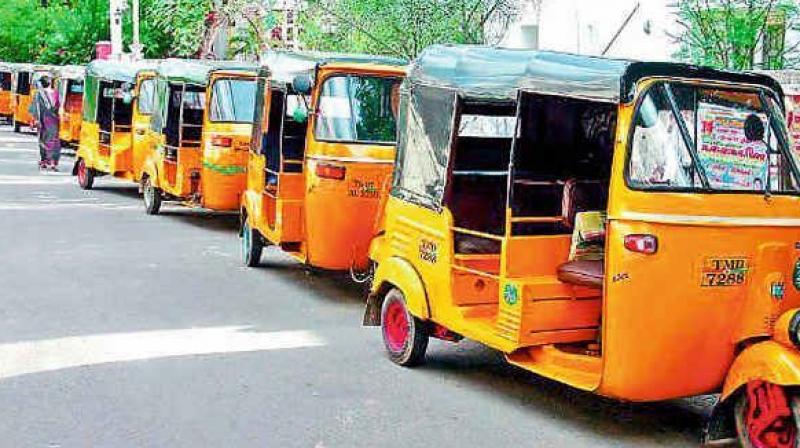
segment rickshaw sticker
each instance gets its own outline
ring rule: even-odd
[[[701,287],[717,287],[738,286],[743,285],[746,281],[749,268],[747,258],[739,257],[732,257],[728,258],[710,258],[706,259],[701,271]]]
[[[785,293],[785,286],[783,282],[773,282],[770,287],[770,295],[777,300],[783,300]]]
[[[795,262],[795,263],[792,276],[792,282],[795,289],[800,291],[800,259]]]
[[[436,264],[438,260],[438,245],[433,241],[422,239],[419,245],[419,255],[421,260],[428,262],[432,264]]]
[[[505,284],[503,292],[503,297],[506,304],[512,306],[518,303],[519,299],[519,295],[518,290],[515,285],[511,284]]]

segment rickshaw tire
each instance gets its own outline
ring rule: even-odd
[[[263,239],[257,229],[251,228],[245,217],[242,227],[241,237],[242,239],[242,253],[245,266],[250,267],[259,267],[264,247]],[[244,246],[248,240],[250,242],[248,246]]]
[[[415,317],[408,312],[404,295],[398,288],[392,288],[387,293],[381,306],[381,327],[384,343],[389,359],[393,362],[404,367],[414,367],[423,364],[425,360],[425,356],[429,340],[428,327],[427,323]],[[397,351],[392,348],[387,337],[387,325],[391,325],[387,321],[387,313],[390,307],[397,306],[396,303],[400,305],[405,314],[408,326],[407,337],[403,346],[402,350]]]
[[[93,187],[93,185],[95,174],[92,168],[86,167],[84,159],[80,159],[77,163],[77,168],[78,182],[81,189],[86,190],[91,190]],[[84,173],[82,176],[80,173],[82,169]]]
[[[734,397],[735,401],[733,409],[736,433],[738,436],[738,440],[742,448],[754,448],[755,445],[750,441],[748,433],[744,429],[744,418],[745,418],[747,394],[743,387],[741,391]],[[789,405],[791,409],[795,425],[795,442],[793,446],[796,448],[800,448],[800,394],[799,394],[787,388],[786,392],[788,396]]]
[[[156,215],[159,213],[162,201],[161,194],[158,188],[152,185],[152,182],[149,177],[145,177],[142,181],[143,185],[143,199],[146,214],[151,215]],[[147,200],[148,195],[151,195],[151,201]]]

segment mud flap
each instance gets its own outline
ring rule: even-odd
[[[731,443],[735,443],[738,439],[735,422],[734,411],[734,404],[736,400],[737,394],[735,394],[726,400],[718,403],[713,409],[711,414],[705,424],[702,439],[702,444],[711,446],[720,445],[726,445]]]
[[[365,312],[362,325],[365,326],[379,326],[381,323],[381,300],[382,296],[378,292],[373,292],[368,295],[366,302]]]

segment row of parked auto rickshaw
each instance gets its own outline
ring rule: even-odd
[[[656,401],[718,392],[720,396],[704,436],[708,442],[737,437],[747,447],[795,447],[800,439],[800,158],[787,131],[782,86],[768,75],[722,71],[680,64],[634,62],[556,53],[471,46],[433,46],[411,63],[384,57],[271,51],[259,64],[170,60],[126,64],[95,60],[86,69],[79,143],[74,171],[82,188],[90,189],[98,176],[109,175],[140,184],[146,213],[157,214],[163,201],[240,213],[243,263],[258,266],[265,246],[275,246],[308,266],[352,272],[354,280],[370,282],[364,324],[380,325],[389,359],[405,367],[422,363],[430,337],[456,342],[466,337],[503,352],[510,363],[576,388],[627,401]],[[78,84],[65,83],[66,92],[79,92]],[[25,124],[22,113],[12,120]]]

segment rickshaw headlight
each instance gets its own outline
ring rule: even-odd
[[[784,312],[778,319],[775,324],[774,339],[790,347],[800,348],[800,308],[796,308]]]

